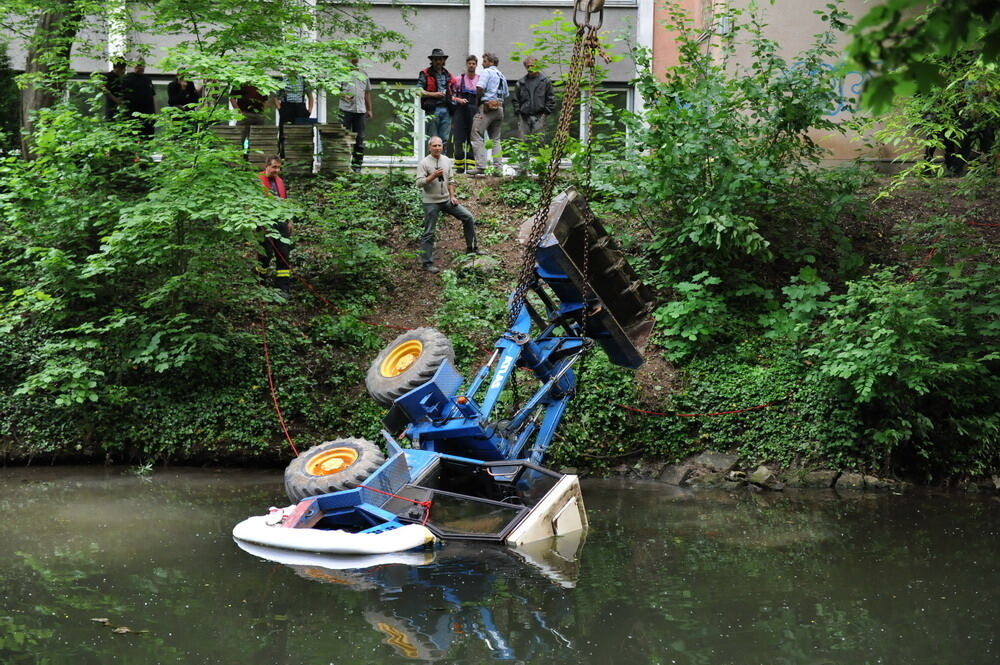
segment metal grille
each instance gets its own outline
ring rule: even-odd
[[[409,467],[404,454],[399,454],[391,460],[375,475],[367,480],[361,488],[361,501],[381,508],[396,494],[410,481]]]

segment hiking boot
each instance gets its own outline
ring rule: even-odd
[[[482,169],[477,169],[470,172],[470,176],[474,178],[485,178],[487,175],[486,171]]]
[[[427,263],[423,265],[424,270],[432,274],[436,274],[440,272],[439,268],[435,264],[431,263]]]

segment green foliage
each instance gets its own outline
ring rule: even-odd
[[[526,178],[504,178],[499,185],[499,200],[505,205],[515,208],[526,208],[531,209],[538,206],[540,195],[541,187],[537,180]]]
[[[947,58],[964,51],[975,51],[979,65],[994,65],[1000,63],[1000,6],[990,0],[938,0],[930,4],[920,0],[890,0],[874,6],[861,18],[853,29],[854,39],[847,49],[848,55],[864,70],[877,72],[866,83],[862,98],[863,103],[877,113],[885,112],[896,97],[909,97],[916,92],[927,93],[944,85],[946,76],[941,67]]]
[[[735,449],[747,461],[810,464],[850,464],[855,460],[850,454],[856,438],[857,418],[850,402],[841,399],[835,388],[821,381],[809,381],[809,366],[805,364],[796,347],[783,341],[777,343],[758,338],[720,349],[695,359],[685,367],[686,388],[673,398],[673,406],[681,413],[711,414],[748,409],[768,404],[772,406],[729,414],[700,416],[692,419],[697,427],[695,435],[702,447],[714,449]]]
[[[891,147],[895,154],[894,160],[905,165],[881,194],[889,195],[911,179],[963,174],[969,169],[968,187],[974,194],[995,185],[997,159],[990,149],[993,129],[1000,120],[1000,72],[995,65],[983,65],[977,53],[963,52],[945,60],[934,59],[942,79],[940,84],[923,93],[908,97],[897,97],[893,109],[870,121],[867,127],[877,142]],[[935,153],[945,155],[943,163],[932,160]]]
[[[683,62],[668,70],[662,83],[649,73],[638,81],[648,105],[648,129],[634,127],[637,142],[650,150],[627,176],[637,189],[636,206],[655,206],[661,215],[653,248],[662,258],[664,274],[679,278],[709,268],[714,275],[732,274],[734,269],[714,270],[735,263],[737,270],[749,261],[768,262],[790,242],[807,240],[790,237],[790,220],[777,214],[790,202],[786,192],[804,188],[822,198],[828,188],[813,168],[825,153],[806,133],[810,128],[839,131],[826,113],[842,101],[836,92],[835,75],[823,65],[837,55],[832,46],[846,16],[834,7],[827,16],[831,29],[819,35],[812,46],[789,61],[779,55],[777,44],[763,37],[762,28],[754,15],[732,14],[731,20],[743,19],[719,42],[724,58],[719,62],[706,55],[685,12],[675,7],[671,27],[678,31]],[[744,71],[726,62],[740,40],[749,44],[753,64]]]
[[[443,302],[436,315],[436,325],[450,337],[456,356],[456,360],[460,368],[478,368],[485,350],[491,349],[498,330],[504,327],[506,312],[505,301],[495,295],[500,291],[496,278],[486,278],[475,270],[445,270],[440,276],[443,283]]]
[[[829,285],[818,277],[816,270],[811,267],[803,267],[797,276],[791,278],[789,286],[783,288],[782,292],[787,298],[780,310],[776,309],[760,317],[760,321],[767,329],[766,336],[774,338],[796,340],[802,335],[804,330],[825,310],[826,303],[821,298],[830,291]]]
[[[378,417],[356,403],[370,401],[358,387],[363,376],[354,354],[381,346],[371,327],[360,322],[392,267],[386,238],[402,202],[412,197],[411,183],[394,180],[319,180],[294,190],[291,201],[262,196],[256,175],[238,166],[242,161],[206,134],[165,116],[160,122],[161,134],[146,144],[137,144],[129,124],[105,123],[66,104],[40,113],[34,161],[4,160],[0,204],[10,232],[0,243],[0,259],[6,267],[0,286],[0,326],[8,343],[0,347],[0,410],[4,415],[0,438],[16,443],[15,456],[50,452],[90,455],[101,453],[140,460],[243,455],[271,458],[283,453],[263,369],[259,330],[250,329],[267,309],[272,291],[259,285],[254,271],[261,223],[297,216],[295,266],[335,310],[299,329],[273,312],[268,317],[271,355],[280,403],[300,445],[344,433],[355,423],[369,430]],[[146,161],[146,149],[161,155],[159,162]]]
[[[274,294],[260,284],[253,268],[262,235],[272,222],[297,219],[296,272],[312,277],[319,295],[336,310],[340,297],[354,300],[344,313],[314,319],[315,350],[304,346],[309,337],[280,318],[269,318],[274,374],[287,419],[304,430],[306,443],[314,432],[339,427],[354,410],[343,387],[357,385],[358,369],[335,350],[345,345],[377,349],[378,339],[359,321],[389,269],[386,209],[398,214],[397,182],[322,182],[286,200],[263,196],[255,175],[247,169],[241,155],[219,144],[206,127],[227,119],[229,110],[210,106],[186,113],[168,109],[157,115],[157,137],[140,141],[135,122],[102,122],[99,75],[80,89],[90,108],[64,103],[37,112],[32,137],[33,161],[6,158],[0,164],[0,209],[9,231],[0,241],[0,327],[6,338],[35,340],[29,348],[13,342],[0,347],[0,411],[6,415],[0,437],[16,442],[20,456],[45,451],[138,455],[142,460],[239,451],[271,456],[275,422],[261,366],[260,330],[249,331],[254,322],[262,323]],[[132,34],[183,35],[158,66],[184,70],[191,79],[210,79],[215,92],[249,81],[268,93],[278,86],[272,72],[299,72],[316,85],[332,87],[350,74],[349,56],[368,54],[391,60],[402,35],[380,28],[365,12],[368,2],[318,6],[283,0],[154,2],[142,13],[121,13],[118,7],[85,1],[7,0],[0,2],[0,20],[30,36],[44,70],[24,83],[61,91],[69,75],[69,44],[80,54],[88,48],[77,36],[93,22],[113,21]],[[56,12],[58,34],[34,31],[34,23],[46,12]],[[335,407],[316,408],[325,393],[340,390]]]
[[[922,269],[913,279],[902,281],[888,268],[850,284],[846,294],[832,296],[828,316],[818,327],[818,337],[805,352],[815,363],[819,376],[837,386],[843,396],[857,404],[865,425],[860,453],[871,466],[892,460],[912,473],[935,469],[946,474],[964,471],[980,473],[995,467],[1000,458],[1000,421],[994,405],[1000,392],[998,343],[1000,339],[1000,299],[995,288],[1000,276],[995,260],[964,265],[932,264]]]
[[[648,108],[642,119],[626,114],[620,119],[635,149],[600,152],[588,180],[583,180],[608,211],[642,219],[650,236],[645,245],[645,270],[652,285],[674,295],[657,313],[669,358],[682,358],[707,342],[727,340],[721,334],[733,327],[725,319],[774,307],[774,292],[787,284],[787,276],[807,266],[844,278],[859,265],[839,223],[840,216],[852,210],[858,179],[836,171],[825,172],[816,168],[826,151],[810,137],[810,130],[842,131],[829,114],[845,102],[838,94],[837,75],[828,63],[838,57],[833,45],[848,16],[836,5],[830,5],[822,17],[830,26],[807,49],[788,60],[780,55],[777,44],[763,36],[763,27],[753,10],[726,14],[734,28],[726,34],[713,36],[712,49],[706,49],[686,10],[672,6],[668,26],[678,34],[681,64],[667,70],[663,81],[652,74],[647,53],[635,53],[644,73],[637,81]],[[752,64],[744,68],[730,62],[738,43],[750,49]],[[606,145],[622,144],[612,125],[607,132]]]
[[[599,469],[614,466],[624,461],[634,461],[642,457],[677,460],[693,448],[693,441],[688,434],[688,426],[682,419],[650,417],[632,412],[622,407],[646,403],[649,397],[644,395],[635,381],[634,372],[611,364],[603,352],[595,350],[584,362],[584,367],[578,370],[578,391],[570,405],[550,452],[552,463],[568,465],[581,465]]]
[[[711,276],[705,271],[692,277],[691,282],[682,282],[675,285],[676,299],[661,307],[653,314],[661,327],[658,331],[665,336],[661,343],[669,359],[678,360],[695,351],[709,339],[718,333],[727,312],[725,300],[720,294],[712,292],[712,287],[721,283],[720,279]]]
[[[247,303],[260,295],[242,252],[260,223],[294,215],[294,205],[261,194],[252,174],[231,167],[233,155],[214,146],[208,134],[174,135],[169,130],[149,145],[162,156],[160,162],[148,163],[138,151],[130,127],[106,124],[64,105],[39,113],[34,145],[38,157],[30,162],[9,158],[0,165],[5,179],[0,202],[10,229],[0,248],[11,267],[6,279],[13,297],[4,308],[5,324],[20,335],[19,326],[45,324],[52,333],[44,339],[34,373],[19,390],[30,393],[46,389],[58,399],[96,401],[99,397],[98,380],[141,368],[161,372],[212,359],[225,350],[224,329],[216,314],[232,304]],[[43,293],[45,298],[17,298],[18,293]]]
[[[372,305],[376,291],[383,285],[395,259],[386,247],[385,240],[393,222],[403,218],[407,207],[413,216],[417,214],[406,194],[411,184],[400,179],[367,176],[350,179],[338,178],[307,183],[299,197],[302,201],[298,236],[311,247],[308,252],[300,254],[299,270],[318,276],[315,285],[327,292],[332,289],[351,296],[354,302]],[[337,276],[336,282],[323,278]],[[330,213],[335,204],[335,214]]]

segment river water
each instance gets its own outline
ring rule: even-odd
[[[0,470],[0,504],[3,522],[0,543],[0,664],[199,663],[254,665],[437,662],[471,663],[716,664],[994,664],[1000,661],[1000,499],[927,493],[900,495],[808,491],[767,494],[687,493],[661,485],[588,480],[583,487],[592,528],[583,542],[561,542],[558,549],[518,552],[501,547],[451,544],[437,551],[389,557],[360,570],[355,562],[317,557],[276,563],[239,548],[230,537],[231,526],[245,517],[284,503],[280,472],[167,469],[142,479],[121,468],[48,467]]]

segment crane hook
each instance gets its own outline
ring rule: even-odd
[[[574,24],[579,28],[590,28],[594,30],[600,29],[603,24],[603,13],[605,0],[576,0],[574,7]],[[592,25],[591,20],[596,14],[596,24]]]

